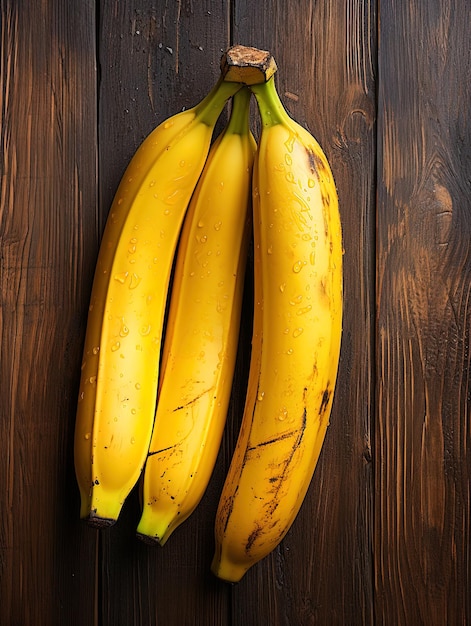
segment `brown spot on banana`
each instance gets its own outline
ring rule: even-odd
[[[329,387],[327,387],[324,391],[322,397],[320,406],[319,411],[319,415],[322,416],[325,412],[329,404],[330,397],[331,395],[331,391]]]
[[[311,173],[316,175],[319,180],[320,178],[320,173],[325,171],[326,167],[323,161],[319,155],[309,146],[305,147],[308,160],[309,166]]]
[[[262,531],[262,527],[258,526],[257,526],[248,537],[245,547],[245,550],[247,554],[249,553],[254,543]]]
[[[208,389],[203,391],[199,394],[184,404],[179,406],[172,410],[175,412],[183,409],[189,406],[190,406],[196,402],[202,397],[207,394],[211,392],[211,390],[215,387],[212,387]]]

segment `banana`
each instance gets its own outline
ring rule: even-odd
[[[234,95],[231,116],[226,128],[213,145],[186,215],[178,250],[163,351],[157,407],[152,438],[143,478],[143,513],[136,532],[143,540],[163,545],[172,533],[194,510],[204,494],[215,464],[225,423],[230,396],[237,348],[246,260],[251,230],[250,196],[252,167],[256,145],[249,128],[249,105],[251,94],[246,87]]]
[[[268,82],[251,87],[258,103],[262,122],[260,141],[254,165],[254,256],[255,304],[252,352],[246,401],[239,437],[217,510],[215,529],[216,547],[211,569],[222,580],[238,582],[251,566],[269,554],[281,541],[291,526],[303,502],[319,456],[329,421],[339,360],[342,320],[342,237],[336,189],[328,162],[319,145],[310,133],[289,117],[280,100],[272,77]]]
[[[98,256],[89,309],[76,419],[74,449],[75,469],[81,497],[80,515],[94,525],[107,527],[116,521],[125,499],[139,478],[148,452],[155,411],[163,323],[168,287],[176,246],[185,212],[207,157],[215,124],[226,102],[242,85],[224,81],[222,75],[212,91],[195,107],[171,117],[158,126],[143,142],[128,165],[111,206]]]

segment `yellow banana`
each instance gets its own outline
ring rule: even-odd
[[[140,475],[149,448],[155,409],[163,322],[169,280],[176,246],[185,212],[207,157],[215,124],[226,102],[241,86],[221,79],[199,105],[166,120],[151,133],[138,149],[125,172],[111,207],[99,252],[90,302],[76,420],[74,456],[76,473],[81,495],[81,517],[98,526],[111,525],[117,518],[124,501]]]
[[[164,544],[172,533],[196,508],[208,484],[218,453],[230,397],[237,348],[246,258],[251,229],[250,195],[252,167],[256,145],[249,128],[249,113],[250,91],[244,88],[234,96],[231,116],[226,128],[213,145],[185,219],[178,251],[162,359],[158,399],[153,433],[143,478],[143,510],[137,533],[143,539]]]
[[[255,304],[252,352],[246,403],[239,437],[218,508],[215,528],[216,548],[211,570],[219,577],[232,582],[239,581],[250,567],[270,553],[281,541],[291,526],[301,506],[313,474],[328,426],[337,374],[341,337],[342,303],[342,239],[337,195],[332,174],[326,158],[316,140],[287,114],[279,98],[272,77],[267,83],[250,87],[257,99],[262,120],[261,136],[254,166],[254,224]]]

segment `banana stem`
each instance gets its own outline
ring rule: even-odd
[[[244,87],[235,93],[232,103],[232,108],[230,117],[226,131],[232,134],[245,135],[249,129],[249,105],[252,94],[248,88]]]
[[[214,126],[218,118],[228,99],[241,89],[243,85],[239,83],[226,82],[222,76],[221,76],[216,84],[207,95],[195,108],[196,117],[209,127]]]
[[[275,86],[273,75],[266,83],[262,83],[250,86],[251,91],[255,94],[263,126],[266,127],[274,126],[278,124],[286,123],[290,119],[280,99]]]

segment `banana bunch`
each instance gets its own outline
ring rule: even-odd
[[[163,122],[145,140],[129,164],[113,201],[98,257],[89,310],[75,431],[75,467],[81,498],[80,516],[99,528],[115,523],[127,496],[140,479],[142,512],[136,533],[143,541],[163,545],[172,533],[197,507],[209,482],[219,450],[231,394],[238,341],[247,254],[252,236],[254,248],[254,318],[251,359],[246,399],[239,436],[218,507],[215,524],[215,552],[211,568],[216,577],[237,583],[250,567],[270,553],[288,532],[303,502],[319,456],[330,417],[339,359],[342,321],[342,237],[336,189],[328,161],[314,137],[287,115],[275,88],[276,62],[268,52],[236,45],[223,55],[219,82],[200,104]],[[250,95],[255,94],[262,124],[258,146],[250,130]],[[229,121],[221,134],[211,143],[216,123],[228,99],[233,99]]]

